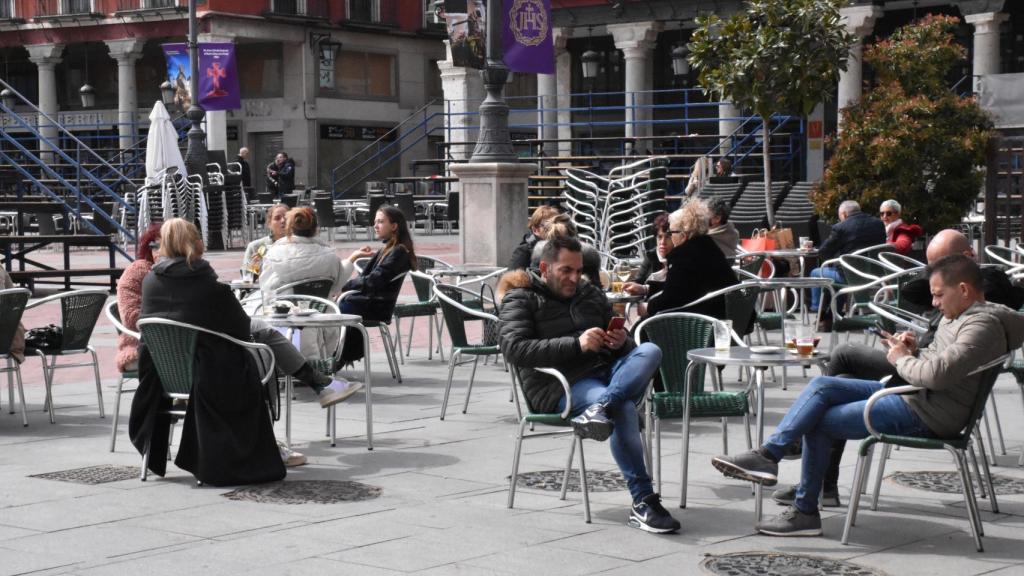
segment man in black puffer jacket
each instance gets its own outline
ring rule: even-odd
[[[564,410],[570,400],[573,428],[578,436],[602,441],[611,437],[611,452],[627,482],[633,501],[629,524],[646,531],[664,533],[678,530],[680,525],[662,506],[646,469],[636,404],[641,400],[661,359],[661,350],[650,342],[636,346],[624,329],[605,330],[612,317],[611,307],[600,288],[581,280],[583,265],[582,246],[572,237],[555,237],[545,245],[540,262],[540,278],[526,271],[511,272],[502,279],[502,284],[512,288],[504,297],[501,308],[501,349],[506,359],[517,369],[528,405],[536,412],[554,413]],[[540,367],[556,368],[571,382],[571,398],[567,398],[563,388],[557,380],[535,370]]]

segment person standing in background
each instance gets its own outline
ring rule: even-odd
[[[252,189],[251,169],[248,160],[250,152],[248,148],[243,147],[238,151],[237,161],[240,165],[241,169],[241,185],[247,197],[251,195]]]
[[[289,158],[288,154],[282,151],[277,154],[274,161],[267,167],[266,171],[268,182],[277,199],[280,199],[283,195],[291,194],[294,189],[295,183],[295,164],[293,160]]]

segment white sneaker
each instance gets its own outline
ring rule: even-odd
[[[307,463],[307,457],[304,455],[287,447],[283,442],[277,442],[281,458],[286,467],[294,467],[303,465]]]
[[[319,392],[319,402],[322,408],[326,408],[341,402],[345,400],[363,388],[363,383],[359,382],[351,382],[335,379],[327,386]]]

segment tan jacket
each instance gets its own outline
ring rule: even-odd
[[[909,384],[926,388],[916,394],[904,396],[914,411],[931,430],[940,437],[953,437],[960,433],[967,424],[981,378],[980,374],[968,376],[970,372],[1020,346],[1024,340],[1024,316],[998,304],[975,303],[954,320],[942,319],[932,343],[915,356],[901,357],[896,364],[897,373]]]

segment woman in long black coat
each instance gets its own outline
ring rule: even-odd
[[[724,297],[718,297],[691,308],[676,310],[701,298],[710,293],[737,283],[736,275],[731,265],[713,239],[707,235],[710,213],[706,204],[702,201],[694,199],[689,201],[682,207],[669,215],[669,231],[675,247],[667,254],[667,275],[662,291],[649,297],[647,308],[648,315],[654,315],[667,310],[697,313],[721,319],[727,318]]]
[[[276,442],[256,359],[248,350],[215,336],[200,333],[197,337],[193,366],[194,382],[188,403],[175,464],[209,485],[236,485],[281,480],[286,474]],[[226,284],[219,283],[215,272],[202,256],[203,248],[199,233],[194,225],[182,219],[170,219],[162,225],[160,253],[164,256],[143,280],[141,318],[164,318],[195,325],[250,342],[250,319]],[[129,426],[130,440],[142,454],[150,446],[149,470],[162,476],[165,472],[170,417],[158,414],[159,408],[169,405],[144,340],[139,347],[140,384],[133,400]]]

